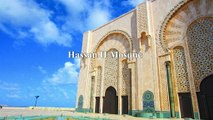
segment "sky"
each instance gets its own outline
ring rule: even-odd
[[[144,0],[0,0],[0,97],[0,105],[11,106],[34,106],[35,102],[35,96],[39,95],[37,106],[52,107],[75,107],[76,104],[77,88],[79,72],[79,59],[68,58],[68,51],[74,51],[80,53],[82,44],[83,33],[96,28],[131,10],[138,4]]]

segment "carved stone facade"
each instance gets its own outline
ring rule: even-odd
[[[187,117],[195,118],[200,118],[201,108],[197,106],[202,104],[202,101],[198,100],[200,92],[200,86],[205,79],[213,74],[213,36],[212,32],[213,20],[213,1],[211,0],[146,0],[140,4],[133,10],[94,30],[86,32],[83,39],[82,52],[91,52],[95,53],[106,52],[106,57],[102,58],[82,58],[82,63],[80,71],[78,93],[78,98],[83,95],[83,101],[77,98],[77,108],[81,108],[89,111],[103,113],[106,111],[110,113],[106,106],[111,104],[109,98],[113,98],[113,113],[124,114],[130,114],[134,116],[159,117],[159,116],[176,117],[186,117],[183,107],[192,109],[192,112]],[[124,54],[133,53],[139,53],[143,56],[139,58],[113,58],[111,52],[116,52]],[[95,76],[95,83],[91,84],[91,77]],[[78,107],[79,100],[84,105]],[[106,98],[106,92],[109,87],[110,89]],[[113,91],[113,96],[110,96],[110,91]],[[94,87],[94,92],[91,91],[91,87]],[[91,95],[94,98],[90,99]],[[105,106],[104,111],[102,106]]]
[[[97,76],[96,89],[96,96],[100,96],[101,88],[102,74],[102,68],[99,66],[97,70]]]
[[[148,28],[147,23],[147,7],[145,2],[141,4],[137,7],[137,17],[138,15],[137,23],[138,29],[137,27],[138,31],[138,37],[140,37],[140,34],[143,32],[145,32],[146,34],[147,30],[147,26]]]
[[[126,60],[122,61],[122,95],[128,95],[128,94],[130,91],[130,72],[128,66],[128,64]]]
[[[190,92],[189,80],[188,75],[186,63],[185,55],[183,47],[176,47],[175,49],[174,47],[173,53],[174,57],[174,61],[175,73],[177,74],[175,74],[177,82],[178,92]]]
[[[201,18],[197,20],[190,25],[187,31],[187,35],[188,43],[190,54],[192,66],[193,75],[195,82],[196,90],[199,91],[199,87],[202,80],[207,76],[211,74],[213,74],[213,18]]]
[[[104,90],[105,92],[107,88],[111,86],[115,88],[113,89],[116,89],[117,92],[118,88],[118,79],[119,75],[118,77],[119,71],[118,73],[119,67],[119,63],[118,58],[113,58],[111,54],[111,52],[119,52],[115,49],[111,49],[113,50],[109,50],[107,53],[107,57],[105,59],[105,64],[104,69],[105,67],[104,76]]]

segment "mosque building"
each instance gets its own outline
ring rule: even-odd
[[[97,56],[92,58],[82,57],[80,71],[77,97],[76,110],[83,112],[119,114],[127,114],[139,117],[168,118],[190,118],[213,119],[213,0],[146,0],[134,9],[100,27],[84,33],[82,48],[82,53],[104,53],[103,57]],[[118,54],[116,58],[115,54]]]

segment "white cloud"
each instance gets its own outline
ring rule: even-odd
[[[42,8],[36,3],[31,0],[12,0],[8,1],[4,0],[0,0],[0,28],[3,31],[10,31],[11,27],[6,29],[5,24],[10,24],[15,31],[19,31],[16,33],[23,33],[19,35],[21,36],[28,34],[29,36],[33,36],[37,41],[43,45],[47,45],[53,43],[58,44],[64,46],[70,46],[72,40],[71,35],[70,35],[64,31],[63,31],[52,21],[50,19],[52,11],[46,10]],[[23,32],[24,31],[20,32],[22,28],[29,29],[24,32],[28,32],[24,35]],[[5,32],[8,33],[12,33],[10,32]]]
[[[48,77],[43,79],[43,80],[38,86],[34,85],[25,85],[21,86],[21,84],[6,82],[0,80],[0,92],[2,92],[5,98],[10,99],[21,99],[25,100],[34,98],[34,96],[39,95],[39,105],[41,102],[45,103],[49,100],[53,101],[58,104],[61,100],[65,100],[67,102],[75,101],[77,84],[78,78],[78,73],[80,65],[80,60],[75,58],[73,62],[65,62],[63,67],[60,68],[54,73]],[[47,73],[42,66],[37,66],[37,69],[46,73]]]
[[[101,0],[103,1],[95,2],[94,1],[93,7],[88,10],[88,16],[86,20],[86,24],[88,29],[93,29],[102,25],[106,23],[110,20],[112,16],[111,15],[111,5],[109,0]]]
[[[4,90],[13,91],[18,91],[20,89],[18,84],[14,83],[10,83],[6,82],[0,80],[0,89]]]
[[[45,93],[45,95],[49,95],[46,97],[51,98],[57,101],[59,97],[62,97],[66,99],[71,99],[73,96],[72,91],[75,90],[70,87],[73,85],[77,85],[78,77],[78,72],[80,65],[80,60],[78,59],[74,59],[74,62],[65,62],[63,67],[60,68],[54,73],[49,77],[44,79],[40,88],[39,88],[40,93]]]
[[[63,29],[68,30],[80,32],[84,32],[88,30],[93,29],[106,23],[111,19],[110,3],[109,0],[105,0],[92,2],[91,1],[83,0],[77,0],[79,1],[73,0],[60,0],[60,3],[64,5],[65,6],[68,13],[68,16],[65,18],[67,19],[65,25],[64,23]]]
[[[64,6],[67,14],[60,15],[55,14],[56,11],[51,11],[41,7],[41,5],[32,0],[12,0],[8,1],[4,0],[0,0],[0,30],[15,38],[21,39],[25,38],[29,38],[33,37],[37,42],[45,46],[53,43],[64,46],[71,46],[72,39],[72,35],[76,32],[84,32],[93,29],[102,25],[108,22],[111,18],[111,5],[109,0],[96,1],[78,0],[64,0],[52,1],[58,3]],[[51,19],[60,19],[63,22],[59,25]],[[55,18],[52,15],[56,15]]]
[[[13,37],[17,36],[12,32],[6,28],[6,27],[1,24],[0,25],[0,30],[9,35]],[[1,20],[1,19],[0,18],[0,20]]]
[[[21,94],[19,93],[21,93],[21,89],[19,85],[15,83],[9,82],[5,82],[0,80],[0,91],[4,91],[5,95],[7,96],[5,97],[12,98],[21,98]]]
[[[43,67],[39,65],[37,68],[42,74],[46,74],[47,72]]]
[[[127,5],[125,4],[130,5],[134,7],[143,2],[145,1],[143,0],[126,0],[128,1],[124,1],[123,4],[125,5]]]
[[[67,46],[71,46],[71,41],[72,39],[70,35],[59,30],[53,22],[49,21],[47,22],[43,22],[41,23],[37,26],[32,26],[32,29],[31,27],[30,32],[32,32],[35,36],[35,37],[39,43],[42,43],[43,45],[47,45],[51,43],[56,43],[60,45]]]
[[[78,77],[79,61],[77,60],[75,60],[74,63],[68,62],[67,61],[64,65],[64,67],[58,69],[55,73],[50,76],[52,77],[47,78],[43,81],[45,85],[46,84],[56,85],[67,84],[73,84],[77,83]]]
[[[39,21],[45,21],[49,19],[48,17],[50,16],[50,12],[40,8],[39,7],[37,4],[32,1],[22,0],[12,0],[8,1],[4,0],[0,0],[0,14],[2,19],[0,21],[3,22],[9,22],[13,24],[13,25],[20,26],[27,26],[36,24]]]
[[[8,94],[7,97],[10,98],[15,98],[16,99],[21,98],[21,96],[17,94]]]
[[[99,26],[103,24],[108,22],[110,17],[110,13],[108,11],[104,10],[103,10],[100,8],[96,8],[91,12],[90,13],[90,14],[88,18],[87,19],[87,23],[89,23],[88,26],[88,28],[94,28]]]
[[[80,59],[74,59],[74,63],[76,67],[76,69],[79,69],[80,67]]]
[[[87,8],[88,10],[87,6],[88,8],[88,3],[87,2],[89,1],[85,0],[59,0],[66,8],[66,9],[69,13],[70,14],[76,14],[77,15],[82,12],[86,10]]]

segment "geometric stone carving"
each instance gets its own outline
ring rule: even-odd
[[[126,60],[125,59],[122,63],[122,95],[128,95],[128,94],[130,90],[130,72],[128,68],[128,65]]]
[[[107,51],[107,57],[105,59],[104,75],[104,90],[105,92],[107,88],[111,86],[115,88],[117,90],[118,73],[119,65],[118,58],[114,57],[112,57],[111,52],[119,52],[115,49],[110,49],[112,50]]]
[[[97,82],[96,87],[96,96],[100,96],[101,88],[102,72],[102,68],[99,66],[97,69],[97,80],[96,84]]]
[[[188,28],[187,32],[187,36],[189,51],[191,60],[193,75],[195,82],[196,90],[199,91],[200,84],[203,79],[209,75],[213,73],[213,32],[213,18],[200,18],[192,23]]]
[[[188,73],[186,67],[187,69],[186,65],[186,61],[183,47],[175,47],[173,50],[174,61],[175,73],[177,81],[178,92],[190,92],[190,88],[188,78]]]
[[[138,11],[137,9],[137,26],[138,30],[137,31],[138,35],[140,35],[140,33],[145,32],[147,32],[147,8],[146,3],[143,3],[138,6],[137,7]]]
[[[143,97],[143,111],[146,112],[154,112],[155,111],[154,104],[154,96],[152,92],[148,90],[144,92]]]

